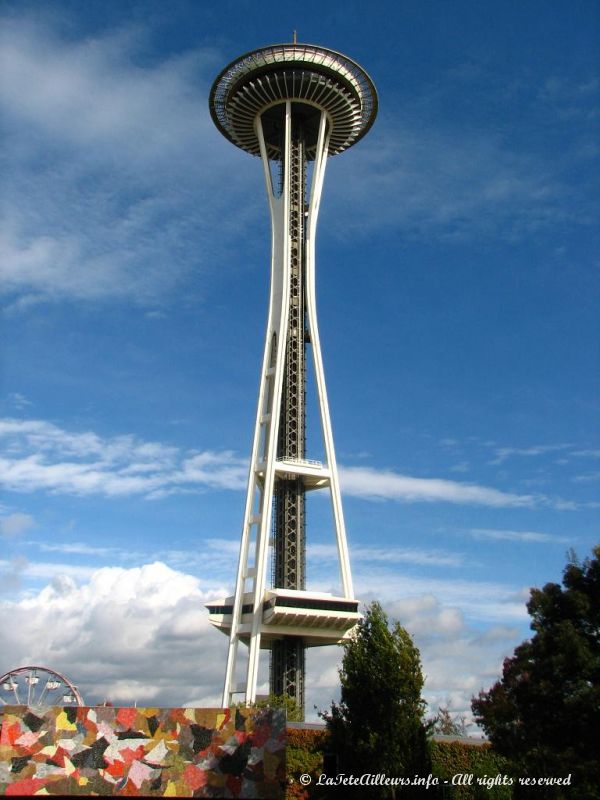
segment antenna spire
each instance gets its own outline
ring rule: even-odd
[[[297,32],[295,29],[293,32],[293,44],[296,45],[297,43]]]

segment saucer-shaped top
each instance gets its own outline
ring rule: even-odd
[[[255,127],[256,116],[261,116],[269,158],[279,158],[281,148],[285,101],[291,100],[293,117],[302,127],[307,157],[313,159],[317,142],[319,118],[322,111],[327,113],[330,128],[329,155],[342,152],[364,136],[373,123],[377,112],[377,95],[373,82],[362,68],[346,56],[326,48],[304,44],[280,44],[259,49],[241,56],[226,67],[216,79],[212,87],[209,100],[211,116],[220,132],[237,146],[254,155],[261,155]]]

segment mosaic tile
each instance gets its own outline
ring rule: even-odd
[[[5,706],[0,711],[0,796],[82,795],[275,799],[283,798],[285,782],[285,712],[266,709],[236,709],[73,707],[28,708],[24,706]]]

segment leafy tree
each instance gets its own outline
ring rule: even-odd
[[[495,750],[511,760],[518,776],[539,777],[565,777],[571,774],[571,786],[537,787],[536,797],[590,800],[600,797],[600,761],[598,757],[598,738],[600,730],[600,546],[593,549],[594,557],[579,564],[572,554],[563,574],[563,586],[550,582],[541,589],[532,589],[527,607],[532,619],[531,625],[534,635],[515,649],[514,655],[504,661],[502,678],[486,692],[482,691],[471,703],[475,717],[487,733]],[[515,797],[530,791],[516,785]]]
[[[272,693],[267,696],[258,698],[255,702],[249,705],[254,708],[268,708],[286,710],[287,720],[291,722],[299,722],[303,721],[303,709],[298,705],[293,697],[286,695],[277,695]],[[239,703],[235,706],[247,707],[247,703]]]
[[[261,707],[286,710],[287,716],[287,720],[293,722],[300,722],[304,720],[303,710],[296,702],[294,698],[288,695],[278,695],[271,693],[266,698],[256,700],[255,707]]]
[[[447,706],[438,707],[438,712],[430,721],[431,730],[435,733],[443,735],[462,736],[467,736],[467,724],[465,715],[452,715]]]
[[[326,721],[331,737],[331,746],[338,759],[338,772],[356,776],[368,773],[412,777],[416,774],[427,776],[430,771],[426,732],[423,720],[426,703],[421,698],[423,679],[419,652],[406,630],[397,621],[390,630],[387,617],[379,603],[375,602],[368,607],[351,640],[343,646],[345,650],[340,671],[341,703],[332,703],[330,712],[321,715]],[[394,787],[343,786],[343,797],[380,798],[397,796]],[[406,786],[397,792],[405,798],[413,796]]]

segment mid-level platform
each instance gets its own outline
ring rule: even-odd
[[[358,600],[339,597],[326,593],[274,588],[266,591],[262,605],[261,646],[267,649],[272,641],[288,636],[302,637],[306,646],[338,644],[347,638],[360,618],[358,610]],[[233,596],[207,604],[211,624],[229,636],[231,628],[234,600]],[[248,643],[252,626],[252,592],[244,594],[239,638]]]

